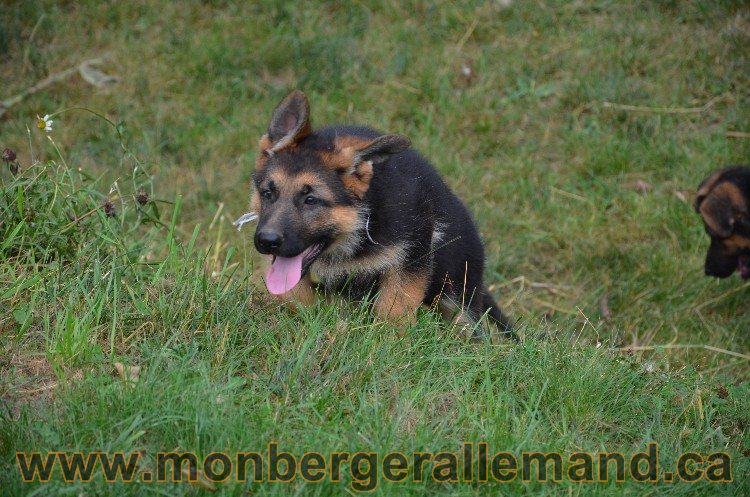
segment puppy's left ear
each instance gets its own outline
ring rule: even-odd
[[[391,134],[378,137],[373,140],[364,147],[356,151],[355,158],[355,162],[370,162],[374,165],[386,161],[390,156],[402,152],[408,148],[411,144],[410,140],[405,136],[396,134]]]
[[[338,171],[345,187],[358,198],[362,199],[369,188],[374,166],[387,161],[390,157],[407,149],[411,144],[409,139],[401,135],[383,135],[368,142],[349,145],[339,149],[332,161],[332,167]]]

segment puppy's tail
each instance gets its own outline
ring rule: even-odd
[[[497,305],[488,290],[485,288],[483,300],[485,311],[491,320],[497,325],[499,334],[503,337],[517,341],[519,340],[518,336],[513,330],[513,324],[509,318],[505,315]]]

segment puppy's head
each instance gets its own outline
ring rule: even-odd
[[[346,244],[346,240],[364,224],[361,202],[369,187],[374,172],[373,167],[410,146],[409,140],[399,135],[378,136],[370,139],[356,136],[322,135],[313,131],[310,124],[310,107],[305,93],[294,91],[278,104],[272,115],[267,133],[260,139],[260,150],[253,175],[252,208],[259,215],[254,244],[258,251],[272,256],[272,263],[266,276],[266,282],[270,293],[283,294],[294,288],[316,258]]]
[[[702,217],[706,231],[711,238],[711,242],[705,262],[705,273],[710,276],[725,278],[738,271],[743,279],[750,279],[750,167],[732,167],[713,173],[700,184],[693,204],[695,209]]]

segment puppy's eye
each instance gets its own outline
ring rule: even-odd
[[[304,201],[305,204],[308,205],[315,205],[319,203],[319,201],[316,197],[312,196],[307,196]]]
[[[273,196],[273,194],[271,190],[266,189],[261,191],[261,195],[266,199],[271,200]]]

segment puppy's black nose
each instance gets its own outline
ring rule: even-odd
[[[276,232],[264,230],[256,233],[256,246],[261,253],[269,254],[278,249],[281,245],[283,240],[282,235]]]

